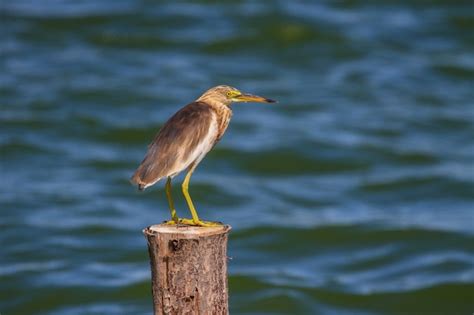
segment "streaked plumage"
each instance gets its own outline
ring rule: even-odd
[[[145,157],[131,179],[133,183],[137,184],[140,190],[147,188],[163,178],[168,178],[167,187],[167,193],[173,220],[169,223],[178,223],[171,197],[171,179],[185,169],[190,169],[183,184],[183,191],[193,216],[193,220],[179,220],[185,223],[204,226],[210,225],[199,220],[187,190],[187,184],[194,169],[204,157],[222,137],[229,124],[232,114],[230,106],[232,102],[243,102],[247,101],[264,102],[274,102],[272,100],[248,94],[243,94],[235,88],[227,86],[218,86],[206,91],[203,95],[174,114],[163,126],[149,146]]]
[[[222,136],[229,123],[232,112],[227,106],[217,109],[206,103],[197,101],[187,105],[176,113],[167,121],[148,148],[148,151],[144,159],[132,178],[132,181],[139,185],[139,189],[143,189],[155,183],[163,177],[173,177],[183,170],[189,167],[193,162],[198,163],[204,156],[217,142]]]

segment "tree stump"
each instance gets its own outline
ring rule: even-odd
[[[211,227],[175,226],[162,224],[149,226],[143,230],[148,243],[151,268],[154,315],[211,314],[228,314],[227,253],[227,245],[228,233],[232,228],[227,225]]]

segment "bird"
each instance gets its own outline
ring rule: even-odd
[[[276,103],[271,99],[241,92],[236,88],[226,85],[220,85],[209,89],[194,101],[185,106],[176,112],[162,127],[149,145],[147,152],[143,160],[136,170],[131,178],[131,182],[138,186],[138,190],[143,190],[166,178],[165,190],[172,219],[164,223],[174,225],[181,224],[202,227],[209,227],[221,225],[221,223],[200,220],[188,190],[191,176],[198,165],[206,155],[219,141],[223,136],[228,126],[232,116],[231,104],[240,102]],[[171,182],[173,178],[184,170],[187,170],[182,186],[182,191],[191,214],[192,219],[179,218],[175,208],[171,192]]]

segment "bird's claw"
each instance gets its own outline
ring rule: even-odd
[[[196,220],[184,218],[180,218],[177,222],[174,220],[165,221],[164,223],[168,225],[174,225],[181,226],[179,225],[188,226],[194,226],[207,227],[211,227],[222,226],[223,224],[219,222],[204,221],[200,220]]]

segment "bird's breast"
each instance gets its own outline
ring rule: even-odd
[[[232,110],[227,106],[221,106],[223,107],[215,108],[216,113],[217,127],[217,136],[215,141],[216,143],[221,139],[225,132],[230,122],[232,115]]]

